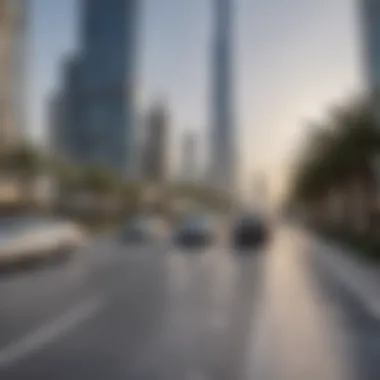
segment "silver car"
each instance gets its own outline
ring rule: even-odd
[[[85,236],[84,232],[77,224],[66,221],[50,218],[40,218],[27,217],[23,218],[14,218],[0,221],[0,264],[3,265],[17,263],[25,261],[33,261],[39,259],[67,258],[71,251],[83,245],[85,241]]]

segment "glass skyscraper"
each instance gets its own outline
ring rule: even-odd
[[[364,71],[367,88],[373,93],[379,93],[380,85],[380,0],[360,0],[359,3],[361,8],[360,11],[363,40],[364,54]]]
[[[232,65],[233,51],[233,6],[231,0],[214,0],[215,23],[214,32],[214,42],[212,52],[212,98],[211,121],[211,156],[210,177],[214,186],[218,189],[222,191],[230,192],[234,185],[235,168],[234,167],[235,156],[234,147],[234,133],[235,129],[233,111],[233,77],[232,73],[233,69]]]
[[[146,142],[144,152],[144,163],[143,174],[145,179],[152,184],[157,185],[163,185],[167,177],[167,150],[169,119],[169,115],[165,104],[159,101],[152,105],[147,118],[147,129]]]
[[[137,61],[138,6],[139,0],[82,0],[80,35],[80,44],[81,50],[76,59],[70,62],[66,75],[66,126],[69,130],[70,155],[76,160],[85,164],[99,164],[109,167],[123,175],[130,175],[133,168],[134,124],[135,114],[136,69]]]

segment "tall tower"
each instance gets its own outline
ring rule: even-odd
[[[362,41],[364,60],[364,74],[367,90],[374,94],[379,95],[380,85],[380,5],[380,0],[359,0],[362,36]]]
[[[28,13],[29,8],[27,0],[0,0],[0,104],[0,146],[5,147],[18,142],[25,132],[26,106],[26,75],[27,53]]]
[[[192,183],[196,182],[198,173],[197,171],[198,167],[197,156],[197,142],[196,135],[192,132],[188,132],[183,136],[182,158],[181,177],[183,182]]]
[[[233,87],[232,63],[233,53],[233,9],[232,0],[214,0],[215,21],[213,46],[212,51],[212,90],[211,141],[211,160],[210,175],[212,179],[212,183],[218,190],[229,193],[233,191],[235,171],[234,132]]]
[[[370,94],[373,102],[374,116],[377,127],[380,128],[380,52],[380,0],[358,0],[360,10],[359,14],[362,34],[363,58],[363,71],[366,91]],[[378,154],[373,161],[373,166],[376,173],[378,192],[380,194],[380,158]]]
[[[144,152],[144,176],[147,181],[155,185],[163,185],[167,176],[167,159],[166,155],[168,142],[168,129],[169,117],[166,105],[160,101],[153,104],[148,115],[147,126],[147,131],[146,142]]]
[[[133,150],[135,143],[134,138],[137,65],[138,27],[138,0],[82,0],[82,7],[80,37],[81,52],[70,64],[68,70],[69,83],[66,92],[68,119],[67,127],[70,131],[72,151],[74,159],[84,164],[98,164],[106,166],[123,175],[132,175],[134,161]]]

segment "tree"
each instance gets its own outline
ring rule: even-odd
[[[34,177],[42,171],[43,165],[43,158],[41,153],[34,147],[30,145],[20,145],[5,153],[2,157],[2,170],[10,174],[18,176],[22,178],[28,178]]]
[[[118,187],[117,178],[113,172],[106,168],[101,166],[93,166],[84,170],[84,172],[81,181],[81,188],[95,195],[104,196],[110,195],[116,192]]]
[[[39,175],[44,171],[44,158],[42,152],[35,147],[29,144],[21,144],[2,151],[0,159],[0,168],[2,176],[7,182],[11,182],[19,194],[21,203],[30,206],[34,202],[36,194],[36,185]]]
[[[183,184],[179,184],[173,187],[170,192],[170,196],[174,199],[186,200],[198,205],[198,206],[208,208],[217,211],[228,211],[233,205],[233,200],[229,198],[224,194],[220,193],[213,189],[204,186]]]
[[[340,198],[345,206],[345,213],[349,221],[364,229],[374,205],[367,201],[372,200],[376,174],[373,170],[374,157],[380,152],[380,136],[378,127],[371,108],[371,103],[367,101],[355,101],[337,109],[333,112],[327,124],[324,128],[319,129],[320,133],[312,136],[295,171],[292,193],[293,200],[309,203],[316,203],[324,215],[329,215],[324,207],[330,207],[334,203],[329,201],[332,194],[335,201]]]
[[[125,217],[133,215],[140,211],[142,207],[143,196],[144,192],[144,188],[142,184],[138,182],[132,182],[130,181],[122,183],[120,191],[122,211]]]

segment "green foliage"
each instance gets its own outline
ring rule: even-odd
[[[82,178],[84,174],[84,169],[72,164],[62,161],[56,160],[52,165],[51,171],[56,178],[60,186],[61,190],[66,191],[73,191],[77,190],[81,187],[82,183]]]
[[[128,216],[137,213],[141,206],[142,199],[144,188],[142,184],[137,182],[124,182],[121,186],[120,191],[121,199],[121,203],[124,213]]]
[[[42,153],[36,148],[30,145],[19,145],[12,149],[7,151],[2,152],[0,159],[0,167],[2,171],[9,174],[16,175],[22,177],[31,177],[35,176],[40,173],[43,169],[44,165],[44,158]]]
[[[81,180],[81,188],[95,194],[104,195],[111,194],[117,190],[119,185],[117,178],[113,172],[104,167],[98,166],[94,166],[86,169],[83,174]]]
[[[362,102],[348,105],[334,112],[326,126],[318,129],[318,133],[313,135],[300,158],[295,170],[291,194],[292,200],[307,201],[319,198],[328,192],[331,188],[343,186],[352,178],[361,178],[366,181],[373,181],[373,160],[376,154],[380,153],[380,133],[368,103]]]
[[[217,211],[226,211],[232,206],[233,202],[230,198],[225,195],[214,190],[203,186],[195,185],[180,184],[172,187],[171,192],[171,196],[178,199],[186,199],[195,203],[202,207],[205,207]]]

